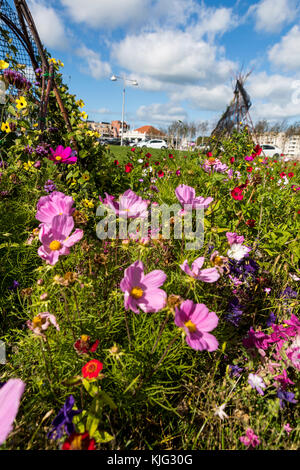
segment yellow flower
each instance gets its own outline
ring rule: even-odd
[[[27,102],[25,98],[23,97],[18,98],[20,99],[16,99],[16,105],[17,109],[22,109],[27,107]]]
[[[29,171],[34,170],[33,165],[34,165],[34,161],[29,161],[26,163],[27,162],[23,163],[24,170],[25,169],[27,171]]]
[[[57,62],[55,58],[50,58],[48,61],[50,65],[51,63],[55,65],[56,63],[57,65]]]
[[[38,127],[38,123],[34,123],[33,126],[34,127]]]
[[[57,62],[60,67],[64,67],[64,63],[62,62],[58,59]]]
[[[8,133],[12,132],[11,131],[11,130],[10,126],[8,122],[3,123],[5,122],[3,122],[1,126],[1,131]]]
[[[7,69],[9,67],[9,63],[5,62],[7,61],[1,60],[0,61],[0,70]]]
[[[90,130],[88,131],[87,132],[88,137],[89,136],[93,136],[94,134],[94,132]]]
[[[82,201],[84,206],[89,208],[93,208],[94,206],[94,202],[91,200],[85,199]]]
[[[85,106],[85,104],[81,99],[76,101],[76,105],[81,108]]]
[[[87,113],[85,113],[84,111],[79,114],[81,118],[82,117],[83,119],[87,119],[88,116]]]

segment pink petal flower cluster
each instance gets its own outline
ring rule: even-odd
[[[215,282],[220,278],[220,273],[215,267],[206,269],[201,269],[203,265],[205,258],[203,257],[198,257],[192,264],[190,268],[186,259],[180,267],[186,274],[195,279],[210,283]]]
[[[124,294],[124,306],[127,311],[129,309],[136,313],[139,313],[139,308],[145,312],[157,312],[164,308],[166,304],[167,295],[166,292],[159,288],[165,282],[167,275],[161,270],[154,270],[145,275],[144,272],[144,264],[140,261],[136,261],[125,270],[124,277],[119,285]]]
[[[251,428],[248,428],[246,431],[246,435],[241,437],[240,436],[240,440],[246,447],[250,447],[254,448],[257,447],[260,443],[260,441],[258,437]]]
[[[36,219],[45,224],[51,225],[53,219],[56,215],[60,215],[64,214],[70,216],[71,216],[76,209],[72,207],[74,203],[72,196],[67,196],[63,193],[58,191],[53,191],[50,195],[41,197],[37,204],[37,208]]]
[[[53,161],[55,164],[62,163],[68,164],[72,164],[76,163],[77,159],[77,158],[71,148],[72,147],[68,147],[64,148],[61,144],[54,150],[50,147],[51,154],[48,158]]]
[[[205,172],[211,173],[212,172],[225,173],[227,169],[228,171],[228,166],[224,163],[222,163],[220,159],[211,157],[211,158],[205,160],[203,165],[202,166]]]
[[[4,443],[13,428],[13,423],[17,415],[20,403],[20,400],[25,388],[25,383],[19,379],[9,379],[7,383],[3,385],[0,391],[0,446]]]
[[[42,312],[35,316],[32,321],[28,320],[26,324],[27,324],[28,328],[32,331],[38,336],[42,336],[42,331],[43,331],[47,330],[51,323],[59,332],[60,329],[58,324],[56,320],[56,317],[48,312]]]
[[[226,236],[229,244],[231,246],[233,244],[242,244],[244,240],[244,236],[241,236],[234,232],[226,232]]]
[[[252,326],[248,332],[248,336],[242,340],[244,347],[248,349],[252,349],[256,348],[259,350],[267,350],[270,345],[272,341],[269,335],[266,334],[261,331],[255,331]]]
[[[284,369],[281,375],[278,375],[274,377],[274,380],[278,382],[279,382],[280,385],[282,389],[286,389],[288,385],[294,385],[295,383],[289,379],[287,373],[286,369]]]
[[[144,200],[133,191],[129,189],[122,194],[119,198],[119,202],[114,200],[113,198],[106,193],[106,202],[107,206],[111,208],[119,217],[128,218],[146,218],[148,215],[147,206],[148,208],[148,201]]]
[[[300,335],[298,336],[297,336],[295,340],[291,345],[286,351],[287,356],[290,361],[294,367],[298,370],[300,370]]]
[[[38,250],[38,254],[42,259],[46,260],[48,264],[55,265],[61,255],[68,255],[70,252],[70,247],[83,238],[83,231],[77,228],[72,235],[70,235],[74,227],[74,222],[73,217],[63,214],[61,215],[57,215],[53,218],[50,226],[43,224],[39,233],[39,239],[43,245]]]
[[[181,184],[175,189],[175,193],[177,198],[184,209],[185,204],[186,205],[191,205],[192,210],[193,209],[202,208],[207,209],[210,204],[213,200],[213,198],[211,197],[205,198],[200,196],[196,197],[196,193],[194,188],[186,185],[185,184]]]
[[[215,312],[209,312],[209,310],[205,304],[195,304],[190,300],[186,300],[181,303],[180,307],[175,307],[175,324],[186,332],[186,342],[192,349],[199,350],[215,351],[218,347],[218,342],[214,335],[208,333],[218,325],[218,318]]]

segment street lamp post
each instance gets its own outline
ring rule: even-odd
[[[116,81],[119,79],[123,80],[123,92],[122,111],[122,124],[121,143],[121,147],[123,144],[123,140],[124,124],[124,120],[125,102],[125,89],[126,81],[131,82],[133,86],[138,86],[138,82],[135,80],[129,79],[126,77],[122,77],[114,75],[112,75],[110,79],[112,81]]]

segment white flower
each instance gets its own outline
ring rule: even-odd
[[[219,416],[222,421],[224,418],[228,418],[228,416],[225,412],[224,410],[226,406],[226,404],[225,403],[218,407],[215,407],[215,411],[214,415],[217,416]]]
[[[138,163],[143,163],[143,159],[138,159]]]
[[[227,255],[231,258],[238,261],[244,258],[245,255],[251,251],[251,248],[245,246],[241,244],[235,243],[233,243],[230,248],[227,252]]]

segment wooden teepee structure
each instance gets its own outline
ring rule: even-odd
[[[67,111],[62,100],[54,78],[53,67],[49,63],[43,46],[33,19],[31,13],[25,0],[14,0],[15,7],[15,11],[10,6],[6,0],[0,0],[0,59],[5,59],[13,52],[15,60],[19,63],[25,66],[27,79],[35,80],[37,77],[36,72],[37,68],[42,70],[42,91],[40,103],[40,121],[39,126],[42,131],[45,125],[45,118],[47,111],[47,106],[50,90],[53,89],[55,97],[69,133],[72,129]]]

